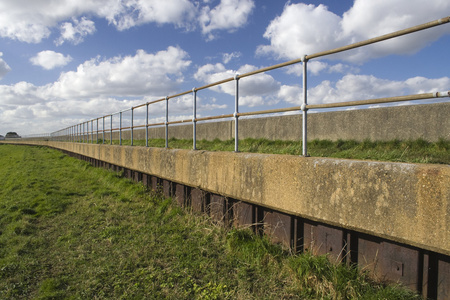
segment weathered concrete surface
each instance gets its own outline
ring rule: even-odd
[[[98,159],[107,162],[228,197],[253,203],[291,214],[361,232],[444,254],[450,256],[450,166],[349,160],[325,158],[309,158],[285,155],[270,155],[224,152],[211,152],[138,147],[83,144],[56,142],[36,142]]]
[[[404,140],[421,138],[430,141],[436,141],[440,138],[450,139],[450,102],[442,103],[366,109],[312,113],[308,114],[308,139],[328,139],[332,140],[345,139],[351,139],[360,141],[367,139],[384,141],[396,139]],[[271,140],[301,140],[302,134],[302,115],[286,115],[284,116],[257,118],[239,118],[239,138],[265,138]],[[234,120],[216,122],[198,122],[197,127],[197,139],[215,140],[213,139],[228,140],[234,138]],[[193,127],[191,123],[187,125],[177,125],[169,126],[169,138],[192,139],[193,135]],[[165,138],[165,127],[149,127],[149,138]],[[135,130],[134,139],[145,139],[145,130]],[[130,139],[130,132],[126,131],[122,133],[124,139]],[[119,133],[115,131],[113,138],[118,139]],[[110,139],[109,131],[105,138]]]

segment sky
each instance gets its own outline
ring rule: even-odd
[[[0,135],[12,131],[22,135],[50,133],[66,127],[209,84],[213,82],[322,51],[342,46],[431,21],[450,15],[450,0],[327,0],[305,1],[245,0],[94,0],[90,1],[68,0],[0,0]],[[344,53],[308,61],[308,104],[317,104],[450,90],[450,23],[427,30]],[[301,104],[302,86],[301,63],[239,80],[240,112],[297,106]],[[234,113],[234,82],[197,92],[197,118]],[[192,119],[192,95],[169,99],[169,120]],[[150,122],[164,121],[164,103],[150,105]],[[135,110],[137,123],[144,121],[145,108]],[[123,121],[129,123],[130,116],[126,112]]]

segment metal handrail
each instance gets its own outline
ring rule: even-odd
[[[313,109],[338,108],[341,107],[380,104],[403,101],[408,101],[428,99],[440,97],[450,97],[450,91],[444,92],[427,93],[412,95],[342,102],[338,103],[318,104],[307,104],[307,62],[312,59],[342,52],[387,40],[448,23],[450,22],[450,16],[401,30],[344,46],[303,56],[303,57],[242,74],[237,74],[234,76],[183,92],[138,105],[125,110],[110,114],[87,121],[59,130],[48,135],[53,138],[60,139],[69,136],[71,141],[80,141],[85,142],[85,138],[93,143],[94,135],[96,131],[98,140],[98,132],[103,132],[103,141],[105,136],[105,132],[109,131],[112,144],[113,135],[113,131],[120,131],[120,145],[122,142],[122,130],[127,130],[131,129],[131,144],[133,144],[133,129],[145,127],[146,131],[146,146],[148,146],[148,127],[157,126],[166,126],[166,147],[168,147],[168,125],[187,123],[192,121],[194,130],[193,134],[194,138],[194,142],[193,149],[196,149],[196,122],[201,121],[216,120],[226,118],[234,118],[235,122],[235,151],[238,152],[238,117],[297,111],[302,111],[303,115],[303,134],[302,138],[303,144],[303,155],[307,157],[306,144],[307,136],[306,119],[308,110]],[[239,79],[273,70],[298,63],[303,63],[303,104],[299,106],[284,108],[241,113],[239,111]],[[226,83],[236,81],[235,100],[235,112],[232,114],[226,114],[217,116],[201,117],[196,117],[196,92]],[[168,104],[170,99],[193,93],[193,118],[188,120],[169,121],[168,116]],[[165,116],[165,122],[148,124],[149,105],[156,103],[166,101]],[[133,112],[138,108],[146,106],[146,125],[134,125]],[[127,111],[131,111],[131,126],[122,127],[122,114]],[[120,115],[120,123],[119,128],[113,128],[113,115]],[[105,118],[111,117],[109,130],[105,129]],[[102,130],[99,130],[98,119],[103,119]],[[97,130],[94,130],[94,121],[96,121]],[[91,127],[89,131],[89,123],[91,123]]]
[[[331,108],[342,107],[355,106],[366,105],[381,104],[406,101],[421,100],[436,98],[450,97],[450,91],[446,91],[448,92],[443,92],[427,93],[408,95],[402,96],[388,97],[372,99],[334,103],[325,104],[307,105],[307,109],[318,109]]]

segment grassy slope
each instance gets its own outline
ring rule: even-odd
[[[401,141],[397,140],[382,142],[374,142],[367,140],[360,142],[350,140],[346,141],[340,140],[336,141],[322,140],[315,140],[308,142],[308,155],[318,157],[327,157],[357,159],[366,159],[384,161],[421,163],[450,164],[450,141],[446,140],[440,140],[437,142],[428,142],[421,139],[411,141]],[[250,139],[244,139],[239,141],[239,151],[244,152],[281,154],[298,155],[302,155],[302,143],[299,141],[273,141],[262,139]],[[202,140],[197,142],[197,149],[215,151],[234,151],[234,140],[224,141],[217,140],[211,141]],[[183,149],[192,149],[192,140],[187,140],[171,139],[169,142],[169,147]],[[155,147],[165,147],[165,139],[151,139],[148,146]],[[145,145],[145,140],[137,140],[132,144],[140,146]],[[122,145],[130,145],[130,140],[124,140]]]
[[[122,178],[118,174],[95,168],[50,149],[0,144],[0,253],[0,299],[7,299],[200,299],[414,299],[419,297],[400,289],[375,284],[352,268],[331,265],[325,257],[313,257],[307,254],[295,256],[244,230],[224,229],[211,223],[208,218],[189,214],[172,205],[171,201],[145,191],[143,186]]]

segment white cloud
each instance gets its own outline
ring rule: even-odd
[[[162,96],[173,94],[184,79],[183,72],[191,63],[186,52],[179,48],[169,46],[166,50],[151,54],[139,49],[134,56],[117,57],[102,60],[98,58],[90,60],[78,66],[76,71],[62,73],[57,81],[43,86],[37,86],[23,81],[13,85],[0,85],[0,117],[2,121],[1,128],[17,128],[17,132],[31,133],[48,132],[88,119],[126,109],[146,102],[141,98],[136,98],[144,95],[148,97],[149,101]],[[173,99],[173,104],[181,100]],[[42,125],[36,126],[37,122]]]
[[[324,62],[318,61],[312,61],[307,64],[307,70],[308,74],[317,75],[322,71],[331,68],[329,64]],[[289,74],[294,74],[300,77],[303,73],[303,65],[299,63],[298,64],[292,65],[288,67],[287,66],[286,73]]]
[[[213,32],[217,30],[224,30],[233,31],[243,26],[247,23],[247,20],[255,5],[253,0],[221,0],[220,4],[212,9],[207,6],[203,7],[201,14],[199,18],[202,28],[203,34],[207,35],[209,40],[215,39]]]
[[[30,59],[30,60],[33,65],[40,66],[48,71],[57,67],[61,67],[66,65],[70,62],[72,61],[72,57],[70,55],[64,56],[63,54],[55,52],[50,50],[45,50],[47,51],[42,51],[40,52],[35,56]]]
[[[4,53],[0,52],[0,79],[2,79],[11,69],[9,65],[2,59],[3,54]]]
[[[198,68],[197,72],[194,74],[194,78],[199,81],[207,84],[212,83],[232,77],[234,77],[237,71],[227,70],[223,64],[219,63],[218,63],[214,65],[212,64],[207,64]],[[216,90],[219,89],[220,85],[219,87],[216,87]]]
[[[353,73],[359,73],[360,69],[356,67],[346,64],[339,63],[334,65],[321,61],[313,60],[307,63],[307,71],[309,75],[317,76],[322,73],[326,72],[327,73],[341,73],[346,74]],[[300,63],[286,67],[286,74],[294,74],[298,76],[303,76],[303,65]]]
[[[87,61],[77,67],[76,71],[62,73],[57,81],[47,87],[47,92],[54,97],[70,98],[107,96],[128,97],[141,96],[147,94],[160,96],[171,94],[183,80],[183,71],[190,65],[191,61],[187,59],[189,55],[183,50],[176,47],[168,47],[167,50],[160,51],[154,54],[147,53],[143,50],[138,50],[134,56],[116,57],[106,60],[102,60],[98,57],[94,59]]]
[[[327,7],[322,5],[317,6],[300,3],[296,4],[287,3],[282,14],[273,20],[267,28],[264,37],[270,40],[270,45],[260,45],[257,50],[258,54],[270,54],[282,59],[294,59],[299,58],[306,54],[312,54],[320,51],[327,50],[395,31],[437,19],[442,18],[444,12],[450,10],[450,2],[439,0],[424,1],[420,0],[382,0],[378,1],[366,0],[355,0],[353,7],[341,17],[329,11]],[[417,33],[387,41],[335,56],[348,61],[360,62],[390,54],[397,54],[414,53],[441,36],[449,33],[448,27],[442,26]]]
[[[246,106],[253,106],[278,102],[274,98],[280,87],[280,83],[271,76],[264,73],[259,74],[239,79],[239,90],[240,104]],[[195,79],[204,83],[208,84],[233,77],[237,74],[242,74],[257,70],[258,68],[248,64],[243,66],[236,71],[227,69],[220,63],[214,64],[216,65],[208,64],[200,67],[194,76]],[[233,81],[228,83],[213,87],[212,89],[218,92],[230,95],[235,95],[235,82]]]
[[[162,1],[158,0],[130,0],[126,1],[121,1],[120,4],[113,6],[108,11],[107,7],[103,12],[99,13],[105,17],[120,30],[124,30],[142,24],[153,22],[160,24],[173,24],[179,27],[184,27],[188,28],[192,27],[191,21],[195,19],[197,13],[197,7],[191,2],[187,0],[166,0]]]
[[[0,2],[0,36],[30,43],[38,43],[42,40],[50,36],[51,32],[51,28],[57,26],[58,22],[62,21],[71,17],[75,14],[80,14],[91,11],[95,6],[89,0],[89,4],[85,1],[64,0],[58,1],[35,0],[24,3],[22,1],[8,0],[4,0]]]
[[[0,104],[8,106],[22,105],[26,105],[45,102],[46,101],[42,98],[42,94],[40,88],[30,83],[24,82],[23,81],[12,85],[0,85]]]
[[[282,85],[278,93],[278,97],[279,99],[291,104],[299,105],[302,101],[302,88],[296,85],[292,86],[286,85]]]
[[[242,53],[237,51],[236,52],[228,53],[223,53],[222,56],[223,63],[225,64],[229,63],[232,59],[241,57],[242,55]]]
[[[442,91],[446,91],[450,85],[450,78],[446,77],[431,79],[420,77],[416,77],[410,78],[404,81],[395,81],[383,79],[370,75],[345,75],[335,83],[327,80],[314,87],[308,89],[308,104],[330,103],[370,99],[385,97],[391,97],[405,95],[435,92]],[[285,101],[299,105],[301,102],[301,94],[295,97],[296,93],[301,93],[301,88],[297,86],[283,86],[279,94],[280,97],[284,97]]]
[[[73,19],[73,24],[68,22],[63,23],[60,28],[61,28],[61,34],[60,38],[55,41],[56,45],[61,46],[66,40],[76,45],[82,42],[85,36],[91,35],[96,31],[94,22],[84,17],[80,20]]]
[[[253,0],[223,0],[215,7],[211,9],[208,2],[202,3],[186,0],[101,0],[84,1],[74,0],[62,0],[56,1],[38,0],[28,1],[25,6],[22,1],[12,0],[1,0],[0,5],[0,36],[29,43],[38,43],[47,38],[51,35],[52,29],[59,28],[62,35],[55,41],[58,46],[67,41],[77,44],[82,42],[84,37],[95,32],[95,23],[87,18],[96,17],[105,19],[119,30],[124,30],[147,23],[166,24],[171,24],[176,27],[191,30],[200,27],[205,35],[210,39],[214,38],[213,32],[221,30],[233,31],[245,25],[248,17],[254,6]]]

